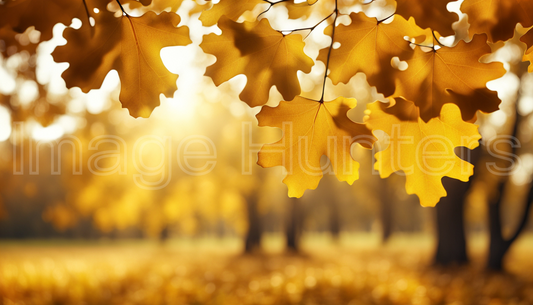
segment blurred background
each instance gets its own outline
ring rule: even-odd
[[[241,75],[218,87],[202,73],[215,59],[198,48],[204,34],[220,30],[201,27],[195,1],[184,1],[178,12],[191,30],[192,46],[164,48],[161,55],[169,71],[179,74],[178,89],[173,98],[161,97],[161,104],[148,119],[133,119],[118,101],[119,81],[116,71],[110,72],[101,88],[85,94],[76,88],[68,89],[60,76],[69,64],[56,64],[50,55],[56,46],[66,43],[62,36],[65,25],[56,24],[52,40],[41,42],[39,32],[31,28],[16,34],[0,28],[0,304],[499,304],[533,304],[532,225],[527,223],[531,201],[533,80],[521,58],[526,46],[518,40],[525,31],[519,27],[513,40],[493,45],[494,54],[483,60],[504,62],[507,75],[487,85],[503,99],[499,112],[477,116],[484,144],[473,154],[477,172],[469,183],[443,179],[448,195],[434,208],[421,208],[417,196],[405,194],[405,179],[400,173],[383,180],[373,169],[373,151],[353,146],[353,158],[361,163],[360,179],[350,186],[326,172],[317,190],[308,190],[301,199],[288,198],[282,168],[262,169],[255,164],[260,144],[277,141],[282,135],[278,129],[257,127],[257,108],[251,109],[237,98],[247,79]],[[365,74],[357,74],[347,85],[327,83],[326,100],[341,96],[356,97],[359,106],[348,114],[361,123],[367,103],[384,98],[366,83]],[[325,66],[318,61],[310,74],[300,74],[304,96],[319,96]],[[329,44],[322,25],[310,34],[305,52],[315,59],[319,49]],[[487,163],[511,173],[503,178],[488,171]],[[493,140],[501,136],[516,136],[515,146]],[[274,106],[283,98],[272,87],[269,104]],[[460,40],[466,21],[463,15],[455,26]],[[387,135],[377,132],[381,149],[387,146]],[[282,16],[288,12],[275,6],[269,14]],[[81,26],[81,20],[73,20],[71,27]],[[313,14],[305,22],[321,19]],[[192,153],[207,157],[186,158]]]

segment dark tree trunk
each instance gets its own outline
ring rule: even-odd
[[[329,224],[330,228],[330,232],[333,239],[337,241],[339,239],[340,231],[340,227],[339,210],[338,201],[335,199],[329,203],[330,213],[330,220]]]
[[[388,180],[381,180],[379,193],[380,205],[380,214],[382,229],[382,242],[385,243],[387,242],[392,234],[393,218],[393,205],[391,201],[391,197],[389,193],[390,191],[388,185]]]
[[[294,252],[299,252],[299,243],[301,222],[301,218],[299,204],[299,200],[296,198],[290,198],[288,204],[288,208],[287,221],[285,230],[286,240],[286,247],[287,251]]]
[[[256,196],[251,196],[247,201],[247,210],[248,226],[248,230],[245,239],[245,252],[250,253],[259,250],[261,247],[261,239],[262,231],[261,218],[258,211],[258,202]]]
[[[493,198],[489,202],[488,210],[490,239],[488,260],[487,261],[487,268],[492,270],[499,271],[503,269],[503,260],[505,255],[511,246],[521,233],[526,226],[533,199],[533,183],[524,202],[524,211],[514,233],[507,239],[502,235],[501,210],[504,194],[505,187],[508,181],[508,176],[507,176],[498,183],[498,194]],[[518,110],[518,102],[520,99],[520,92],[519,90],[515,103],[515,120],[511,137],[518,140],[520,126],[522,118]],[[522,63],[518,68],[517,75],[523,80],[522,76],[527,73],[527,65]],[[512,162],[516,162],[517,151],[518,145],[511,145]]]
[[[159,234],[159,243],[162,245],[166,244],[167,239],[168,241],[169,236],[169,232],[170,230],[168,225],[165,225],[161,230]]]
[[[382,242],[385,243],[389,240],[392,234],[392,220],[393,218],[392,205],[390,201],[382,201],[381,204],[381,210],[380,212],[382,228]]]
[[[435,255],[434,262],[439,265],[460,264],[464,264],[468,262],[466,250],[466,242],[464,222],[464,199],[471,183],[453,179],[445,178],[443,184],[448,193],[448,197],[442,197],[436,207],[437,241],[437,249]]]
[[[513,235],[509,239],[505,239],[502,234],[501,216],[500,214],[505,184],[506,183],[502,182],[499,185],[499,193],[498,197],[491,201],[488,208],[490,238],[489,253],[487,263],[487,268],[496,271],[501,271],[503,268],[503,258],[511,246],[521,233],[527,224],[528,218],[530,212],[533,199],[533,185],[530,189],[526,199],[524,210],[518,225]]]
[[[464,220],[464,207],[465,199],[474,178],[475,174],[469,178],[469,182],[464,182],[446,177],[442,179],[443,185],[447,192],[447,196],[442,198],[436,206],[436,217],[437,247],[434,259],[434,263],[439,265],[462,264],[468,263],[468,258],[466,248],[466,238]],[[471,151],[464,147],[458,148],[456,150],[457,155],[462,159],[472,164],[478,164],[482,154],[482,149],[479,145],[479,147]]]

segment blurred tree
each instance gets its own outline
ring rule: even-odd
[[[301,208],[301,203],[300,199],[296,198],[291,198],[287,203],[287,214],[285,230],[286,244],[286,249],[290,252],[299,252],[300,248],[300,239],[302,232],[302,221],[303,214]]]
[[[489,197],[488,204],[488,219],[490,238],[489,250],[487,262],[487,268],[494,270],[503,270],[503,260],[509,249],[526,227],[528,221],[533,200],[533,185],[522,199],[523,210],[518,216],[516,227],[508,237],[504,236],[502,221],[502,207],[503,203],[508,197],[506,193],[512,188],[512,184],[509,174],[499,178],[496,184],[496,191]],[[511,139],[512,143],[506,143],[510,146],[506,149],[510,151],[509,167],[514,167],[520,158],[518,150],[521,142],[526,142],[520,128],[523,123],[523,119],[520,113],[519,108],[520,99],[524,85],[518,89],[514,103],[514,121],[512,125]],[[525,84],[525,75],[527,75],[527,65],[519,61],[512,67],[512,71],[518,76],[521,84]]]
[[[246,232],[245,239],[245,253],[251,253],[257,251],[261,246],[261,239],[263,231],[262,222],[261,216],[259,212],[258,201],[258,194],[254,192],[254,193],[246,197],[247,216],[248,228]]]
[[[380,188],[379,194],[380,212],[382,242],[384,243],[388,241],[391,236],[393,232],[393,218],[394,212],[393,212],[395,201],[394,197],[392,194],[393,189],[389,185],[389,179],[382,179],[382,180],[379,186]]]
[[[436,208],[436,220],[437,246],[434,261],[438,264],[445,265],[454,264],[464,264],[468,262],[466,247],[466,236],[464,220],[464,209],[465,199],[470,186],[471,182],[466,182],[450,179],[444,179],[443,184],[448,192],[448,196],[441,198]]]

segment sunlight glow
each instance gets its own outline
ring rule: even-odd
[[[86,108],[89,112],[93,114],[97,114],[110,107],[110,94],[119,86],[120,82],[117,70],[112,70],[105,77],[100,89],[95,90],[91,90],[86,94],[86,98],[85,100],[86,104]]]
[[[66,44],[66,40],[62,36],[65,26],[61,24],[56,24],[53,29],[53,37],[51,40],[43,42],[39,45],[37,56],[38,66],[37,64],[36,75],[37,81],[41,84],[47,84],[47,88],[50,94],[57,95],[67,94],[67,91],[65,83],[61,76],[62,72],[67,69],[69,63],[55,63],[51,54],[56,47],[57,46]]]
[[[507,116],[505,112],[501,110],[499,110],[490,114],[489,119],[490,123],[494,125],[494,126],[501,127],[504,125],[507,119]]]
[[[36,83],[32,80],[28,80],[21,82],[23,83],[19,85],[18,90],[18,101],[19,101],[21,105],[28,105],[39,97],[39,91]]]
[[[6,141],[10,137],[11,133],[11,117],[8,111],[4,106],[0,106],[0,142]]]
[[[15,80],[4,68],[0,66],[0,79],[2,80],[0,83],[0,93],[6,94],[6,95],[11,93],[15,90],[16,86],[16,84]]]
[[[523,185],[531,181],[531,176],[533,172],[533,154],[529,153],[520,156],[520,162],[518,162],[512,173],[511,178],[512,182],[516,185]]]
[[[32,132],[32,138],[38,141],[52,141],[56,140],[60,138],[65,134],[64,130],[60,124],[59,123],[55,123],[49,126],[45,127],[44,127],[39,124],[35,123],[35,125],[33,125]]]
[[[491,81],[487,82],[487,88],[494,91],[498,91],[498,96],[503,100],[513,97],[516,93],[520,84],[520,79],[513,73],[508,72],[502,77],[498,79]]]

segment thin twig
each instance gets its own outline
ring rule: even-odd
[[[282,33],[282,34],[287,32],[291,33],[299,31],[303,31],[308,30],[310,31],[309,35],[308,33],[305,38],[310,35],[311,32],[322,23],[328,19],[335,13],[336,13],[334,10],[333,12],[321,20],[313,26],[309,27],[300,28],[288,30],[279,30],[278,32]]]
[[[129,17],[129,13],[128,15],[127,13],[124,9],[122,5],[119,0],[116,0],[116,1],[120,7],[120,8],[125,16]]]
[[[332,25],[331,42],[328,52],[326,64],[324,75],[323,85],[321,98],[320,99],[320,103],[323,103],[324,101],[325,88],[326,84],[329,66],[331,55],[331,53],[333,48],[335,33],[336,25],[336,21],[338,17],[338,11],[337,0],[335,0],[335,7],[334,11],[335,17]]]
[[[385,18],[380,20],[378,20],[378,24],[379,24],[387,20],[395,15],[395,13],[392,14]]]
[[[87,0],[83,0],[83,2],[85,10],[87,16],[87,20],[88,20],[90,26],[92,27],[92,25],[90,23],[90,16],[91,18],[89,11],[86,1]]]
[[[87,5],[86,0],[83,0],[83,2],[85,10],[87,17],[87,21],[90,29],[91,35],[91,37],[94,37],[95,30],[93,25],[91,23],[91,18],[89,10]]]
[[[436,36],[434,31],[432,31],[432,34],[434,38],[440,46],[444,46],[445,48],[445,45],[440,42]]]
[[[260,13],[257,17],[258,18],[262,15],[268,12],[274,5],[285,2],[290,1],[291,0],[282,0],[275,2],[274,2],[267,0],[262,0],[270,5],[269,6],[265,11],[264,11]]]

